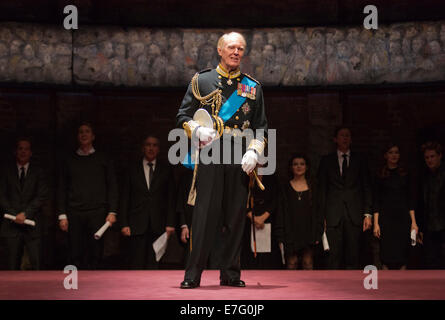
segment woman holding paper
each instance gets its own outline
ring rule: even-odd
[[[397,144],[391,143],[385,149],[384,157],[385,163],[383,167],[378,171],[375,184],[374,211],[374,235],[380,239],[380,256],[383,269],[406,269],[410,239],[410,232],[413,231],[417,234],[418,230],[415,217],[413,198],[413,191],[408,172],[399,164],[400,158],[400,150]]]
[[[276,177],[273,175],[262,176],[264,175],[258,175],[259,179],[265,185],[265,190],[261,190],[255,183],[251,191],[251,196],[247,210],[247,214],[244,232],[243,248],[241,254],[241,264],[244,269],[279,269],[283,266],[281,260],[279,247],[275,232],[277,221],[276,212],[278,191]],[[255,227],[255,244],[253,240],[253,227]]]
[[[300,264],[303,269],[309,270],[313,269],[314,254],[313,245],[319,243],[321,234],[321,224],[317,216],[314,187],[314,183],[309,178],[309,162],[306,156],[301,154],[294,154],[289,161],[290,179],[284,188],[284,198],[280,202],[281,206],[280,213],[283,225],[283,238],[286,256],[286,264],[288,269],[297,269]]]

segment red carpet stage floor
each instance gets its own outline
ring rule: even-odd
[[[201,287],[187,290],[178,288],[184,273],[180,270],[161,270],[157,271],[78,271],[78,290],[65,290],[63,281],[67,275],[60,271],[0,271],[0,299],[32,300],[90,300],[206,300],[378,300],[445,300],[445,271],[431,270],[377,271],[378,289],[364,289],[364,279],[370,274],[364,274],[362,270],[346,271],[332,271],[244,270],[241,277],[246,283],[245,289],[219,286],[219,272],[215,270],[207,270],[202,274]]]

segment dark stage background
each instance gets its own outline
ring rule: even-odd
[[[18,133],[25,133],[33,137],[33,156],[35,161],[45,168],[49,178],[51,199],[44,207],[45,264],[46,268],[63,267],[65,263],[66,237],[56,227],[57,215],[54,209],[55,183],[58,158],[64,153],[76,148],[76,126],[81,119],[90,119],[96,126],[96,147],[111,154],[115,161],[119,179],[129,162],[139,157],[139,145],[146,132],[153,132],[161,137],[161,158],[166,159],[168,147],[172,142],[167,141],[168,132],[175,126],[175,114],[185,90],[149,90],[137,91],[102,89],[93,90],[81,89],[76,90],[43,88],[1,88],[0,93],[0,108],[1,148],[4,152],[3,160],[13,159],[14,140]],[[291,151],[300,151],[312,155],[313,165],[312,171],[316,172],[320,146],[311,144],[314,133],[318,130],[313,118],[309,120],[311,104],[340,108],[344,123],[352,128],[354,149],[368,154],[373,172],[382,162],[382,149],[387,142],[395,139],[401,143],[403,163],[415,174],[424,169],[419,147],[426,139],[437,139],[444,142],[445,134],[445,113],[443,107],[445,96],[445,85],[439,84],[426,86],[378,88],[319,88],[293,89],[265,88],[265,100],[270,128],[277,129],[277,173],[281,180],[287,178],[287,162]],[[107,233],[105,254],[109,261],[104,265],[110,267],[120,267],[121,241],[118,230]],[[164,263],[176,265],[182,249],[175,242],[171,256]],[[329,137],[323,147],[331,150],[334,146]],[[177,178],[185,169],[178,165],[175,169]]]
[[[186,87],[146,88],[60,86],[1,83],[0,88],[0,146],[3,161],[13,158],[14,138],[18,135],[31,135],[33,139],[33,157],[47,172],[52,198],[44,205],[44,265],[44,269],[61,269],[66,265],[67,243],[66,235],[57,230],[57,214],[54,209],[55,183],[58,158],[65,152],[72,151],[76,145],[76,126],[80,120],[91,120],[96,126],[96,147],[109,153],[115,160],[119,180],[129,161],[139,157],[140,142],[147,132],[153,132],[161,137],[161,158],[166,158],[169,145],[167,134],[175,125],[175,116]],[[402,149],[402,162],[417,176],[424,167],[419,148],[425,140],[435,139],[445,143],[445,82],[398,85],[301,87],[264,87],[264,94],[269,127],[277,130],[277,174],[281,180],[286,179],[288,157],[293,150],[308,153],[313,163],[312,172],[316,172],[319,157],[334,148],[329,132],[337,125],[342,123],[352,128],[354,149],[367,154],[373,172],[382,162],[382,148],[391,140],[398,140]],[[168,1],[114,0],[43,1],[17,0],[0,2],[0,21],[29,22],[43,24],[63,24],[63,6],[74,3],[79,8],[80,24],[157,27],[206,28],[241,28],[361,25],[363,20],[363,8],[368,1],[339,0],[307,1],[276,1],[272,4],[266,0],[240,2],[232,0],[214,2]],[[420,2],[412,0],[376,1],[372,3],[379,8],[379,23],[415,21],[433,21],[445,18],[445,12],[442,1],[425,0]],[[124,243],[117,228],[106,233],[106,242],[104,268],[121,268]],[[163,263],[164,267],[181,267],[179,260],[183,249],[175,240]],[[0,268],[4,268],[4,255],[0,253]],[[177,178],[184,169],[178,166],[175,170]]]

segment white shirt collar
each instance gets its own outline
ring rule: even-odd
[[[344,153],[341,151],[337,149],[337,152],[338,158],[342,158],[342,157]],[[346,154],[348,157],[349,159],[351,151],[349,149],[346,153]]]
[[[76,153],[80,156],[87,156],[92,154],[96,151],[95,150],[93,146],[86,154],[81,148],[77,149]]]
[[[149,166],[147,165],[149,162],[144,156],[143,161],[144,168],[147,167]],[[152,161],[150,162],[153,163],[153,170],[155,170],[156,164],[156,159],[155,159]]]
[[[20,165],[18,162],[17,165],[17,166],[19,174],[20,174],[20,171],[23,166],[25,170],[25,174],[27,173],[29,166],[30,163],[29,162],[24,165]]]

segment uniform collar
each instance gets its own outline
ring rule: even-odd
[[[241,74],[241,73],[239,68],[234,71],[230,72],[229,72],[223,68],[221,64],[219,64],[216,69],[217,73],[226,78],[231,79],[239,77]]]

